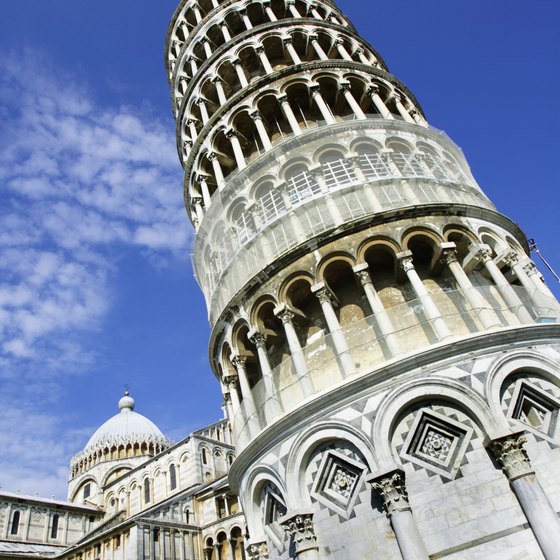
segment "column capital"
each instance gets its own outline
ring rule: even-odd
[[[440,243],[439,247],[441,251],[441,256],[440,258],[441,262],[449,266],[451,264],[458,261],[457,248],[455,243],[451,242],[447,243]]]
[[[206,157],[208,158],[208,160],[212,162],[212,161],[217,160],[219,156],[217,152],[209,152]]]
[[[261,542],[257,542],[251,543],[246,547],[247,555],[250,560],[269,560],[269,554],[268,545],[266,541]]]
[[[278,102],[282,104],[289,103],[289,99],[287,95],[285,93],[278,96],[277,97]]]
[[[203,206],[203,201],[202,197],[192,197],[191,200],[193,206],[194,206],[198,205]]]
[[[535,274],[538,274],[538,270],[536,266],[532,261],[528,261],[523,265],[523,269],[528,276],[531,276]]]
[[[266,347],[266,342],[267,338],[266,335],[255,330],[254,331],[250,331],[248,334],[249,339],[257,348],[257,349]]]
[[[227,375],[223,377],[223,382],[227,389],[231,392],[232,390],[234,391],[237,389],[238,379],[237,375]]]
[[[216,75],[211,78],[210,81],[215,84],[222,82],[224,82],[223,81],[220,76]]]
[[[291,36],[283,36],[282,39],[282,41],[284,45],[291,44],[293,41],[293,37]]]
[[[339,89],[344,92],[350,91],[351,89],[351,83],[347,80],[343,80],[339,82]]]
[[[310,91],[312,95],[319,94],[320,94],[320,84],[316,83],[312,83],[309,87],[309,91]]]
[[[235,129],[231,128],[230,128],[226,130],[225,134],[228,139],[230,139],[234,137],[237,137],[237,132]]]
[[[360,282],[363,286],[373,283],[372,278],[369,271],[369,266],[366,262],[353,267],[353,271]]]
[[[380,88],[378,84],[373,82],[369,84],[367,92],[370,95],[378,95],[379,93]]]
[[[496,459],[502,467],[502,469],[510,481],[527,475],[534,474],[528,455],[524,447],[523,447],[527,440],[524,432],[517,432],[493,440],[489,442],[488,447]]]
[[[247,356],[239,355],[235,355],[230,357],[230,359],[233,365],[237,367],[245,368],[247,360]]]
[[[250,113],[250,117],[254,120],[262,120],[262,115],[259,110],[255,110]]]
[[[299,555],[308,550],[318,549],[317,540],[314,529],[313,520],[313,513],[305,512],[292,512],[279,519],[280,524],[291,538],[295,546],[296,555]]]
[[[399,265],[405,273],[415,269],[413,261],[413,256],[411,251],[405,251],[397,254],[396,257]]]
[[[365,480],[371,484],[373,489],[378,492],[382,499],[388,516],[390,516],[397,512],[410,510],[408,495],[405,482],[405,472],[400,467],[381,474],[372,475]]]
[[[288,307],[284,304],[277,306],[274,310],[274,314],[279,318],[280,318],[283,324],[291,324],[295,316],[295,312]]]
[[[519,255],[513,250],[503,253],[502,260],[506,265],[510,267],[510,268],[519,263]]]
[[[328,303],[336,303],[336,297],[326,284],[323,282],[321,282],[316,284],[311,287],[311,292],[314,293],[319,300],[321,304]]]

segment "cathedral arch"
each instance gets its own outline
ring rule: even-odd
[[[101,486],[105,486],[110,480],[113,480],[132,470],[133,466],[129,463],[123,463],[125,464],[119,462],[119,464],[109,470],[104,476],[101,482]]]

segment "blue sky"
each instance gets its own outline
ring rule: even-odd
[[[24,0],[2,3],[0,18],[0,482],[1,488],[64,498],[68,462],[101,423],[114,413],[125,384],[129,384],[139,410],[175,440],[220,416],[221,392],[207,365],[208,331],[205,306],[188,261],[192,234],[183,209],[180,168],[174,146],[174,126],[163,65],[163,43],[175,1],[119,0]],[[342,0],[338,2],[395,73],[417,96],[433,126],[444,130],[462,147],[480,184],[502,212],[516,220],[530,237],[535,237],[547,259],[560,268],[560,255],[557,243],[560,109],[558,104],[560,37],[557,30],[560,6],[551,0],[543,0],[531,8],[518,0],[472,0],[468,2]]]

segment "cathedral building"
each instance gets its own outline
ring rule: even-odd
[[[432,127],[413,93],[388,68],[383,59],[331,0],[183,0],[173,15],[166,40],[165,61],[177,131],[177,146],[183,169],[186,211],[195,229],[193,265],[209,311],[211,367],[221,384],[227,418],[174,444],[137,411],[129,394],[120,399],[118,413],[100,428],[70,464],[68,503],[0,492],[0,558],[60,558],[66,560],[370,560],[469,560],[560,559],[560,307],[531,260],[529,242],[518,226],[494,207],[474,178],[461,150],[442,132]]]

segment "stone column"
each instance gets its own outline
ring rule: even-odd
[[[204,212],[202,206],[203,199],[199,197],[193,197],[191,200],[193,208],[196,214],[199,224],[201,224],[204,217]]]
[[[291,14],[294,18],[300,18],[302,17],[300,13],[298,11],[295,6],[295,0],[287,0],[287,4]]]
[[[263,46],[259,46],[256,48],[256,52],[266,73],[271,74],[274,72],[274,71],[270,62]]]
[[[241,9],[239,12],[245,25],[247,30],[249,30],[253,28],[252,24],[247,14],[247,13],[246,9]]]
[[[482,324],[485,329],[489,329],[501,326],[500,322],[496,315],[492,312],[478,290],[474,287],[461,265],[458,261],[456,247],[455,243],[444,243],[439,245],[442,251],[441,259],[451,272],[455,280],[469,303],[477,313]]]
[[[232,60],[232,65],[233,65],[240,83],[241,87],[246,87],[250,84],[249,83],[246,76],[240,59],[236,58]]]
[[[266,13],[272,23],[278,20],[270,6],[270,2],[269,0],[267,4],[263,3],[265,13]]]
[[[232,357],[232,363],[236,368],[241,391],[243,398],[243,402],[247,418],[247,423],[250,428],[251,435],[255,435],[260,432],[261,428],[259,419],[252,391],[248,380],[246,368],[246,356],[237,355]]]
[[[265,126],[263,122],[262,116],[259,111],[253,111],[250,115],[254,122],[260,139],[263,145],[265,151],[272,149],[272,144],[269,136]]]
[[[325,60],[329,60],[329,58],[327,54],[324,50],[319,43],[317,35],[310,35],[309,38],[310,42],[316,53],[319,57],[319,59],[325,61]]]
[[[235,130],[229,129],[226,134],[226,136],[230,141],[233,150],[237,165],[240,170],[245,168],[246,164],[245,157],[243,153],[240,141]]]
[[[203,18],[200,10],[198,6],[195,4],[193,7],[193,9],[197,23],[198,25],[202,20]]]
[[[263,381],[265,388],[266,395],[268,399],[268,406],[270,407],[272,418],[279,416],[282,412],[282,408],[278,398],[277,392],[275,388],[272,376],[272,370],[269,361],[266,346],[266,336],[263,334],[253,330],[248,333],[249,338],[256,347],[261,371],[263,376]]]
[[[191,140],[195,141],[196,140],[198,136],[198,132],[196,127],[196,123],[194,119],[189,119],[186,123],[189,129]]]
[[[530,461],[526,451],[523,446],[527,442],[524,433],[518,432],[491,441],[489,447],[496,460],[500,463],[521,506],[546,560],[560,560],[560,521],[531,467]]]
[[[283,41],[284,45],[290,56],[294,64],[301,64],[302,62],[298,54],[293,45],[293,41],[291,37],[283,39]]]
[[[319,283],[311,287],[311,291],[316,295],[319,300],[326,321],[337,353],[337,356],[340,361],[344,375],[346,376],[354,374],[356,370],[355,365],[349,351],[348,343],[344,334],[341,330],[340,324],[335,311],[333,303],[336,299],[334,295],[324,283]]]
[[[316,8],[316,5],[311,5],[309,9],[310,13],[317,19],[322,21],[323,19],[319,13]]]
[[[305,512],[295,512],[287,515],[280,519],[279,522],[284,528],[294,546],[296,557],[300,560],[321,560],[319,554],[319,550],[313,524],[313,513]]]
[[[224,105],[227,101],[222,81],[220,77],[217,76],[213,78],[212,77],[211,81],[215,86],[220,104]]]
[[[480,244],[473,247],[467,256],[464,262],[464,267],[471,267],[480,262],[485,267],[503,298],[506,304],[523,324],[531,324],[534,322],[531,316],[517,295],[492,258],[492,250],[488,245]]]
[[[398,111],[404,119],[406,121],[412,124],[416,124],[416,122],[406,109],[402,103],[402,98],[400,94],[396,93],[394,95],[394,101]]]
[[[204,98],[199,98],[196,100],[196,104],[200,107],[199,108],[201,115],[203,124],[207,123],[209,119],[209,114],[206,106],[206,102]]]
[[[338,38],[335,40],[335,44],[336,48],[343,59],[349,61],[353,61],[352,57],[350,55],[346,49],[343,44],[343,40],[342,38]]]
[[[445,322],[415,269],[413,262],[411,250],[397,254],[398,261],[407,276],[417,297],[420,301],[428,318],[429,318],[438,337],[443,340],[452,336]]]
[[[545,294],[541,290],[537,289],[534,283],[529,276],[523,265],[520,261],[519,256],[515,251],[510,251],[503,259],[506,264],[511,268],[522,285],[527,291],[529,296],[536,307],[540,308],[544,307],[549,308],[552,302],[549,302],[548,298],[542,296]]]
[[[320,86],[317,84],[310,87],[311,96],[317,105],[323,117],[328,124],[335,124],[336,120],[333,116],[328,106],[324,100],[320,92]]]
[[[527,259],[527,261],[522,265],[527,275],[533,283],[537,289],[549,297],[554,298],[554,296],[546,284],[542,279],[540,274],[535,264],[531,260]]]
[[[350,90],[351,89],[351,85],[349,81],[344,81],[340,83],[340,90],[343,94],[350,107],[354,113],[357,118],[361,120],[366,120],[367,118],[365,114],[354,97]]]
[[[248,560],[268,560],[269,556],[268,545],[266,541],[262,541],[260,542],[253,542],[248,544],[246,548]]]
[[[288,96],[285,94],[278,97],[278,100],[281,106],[281,108],[295,136],[301,135],[302,133],[299,123],[290,105]]]
[[[226,42],[232,41],[231,40],[232,38],[226,23],[222,23],[220,26],[222,33]]]
[[[232,423],[239,436],[239,432],[244,426],[236,425],[235,419],[237,415],[240,415],[241,419],[246,426],[247,424],[247,418],[244,410],[241,404],[237,390],[237,378],[233,376],[225,376],[223,379],[224,384],[227,388],[231,399],[232,409],[233,414],[231,418]]]
[[[367,480],[381,497],[404,560],[428,560],[428,554],[413,517],[405,484],[405,474],[402,469],[398,468],[387,472],[369,477]]]
[[[402,350],[392,322],[374,286],[369,271],[368,263],[364,263],[353,267],[353,270],[360,281],[365,293],[373,313],[373,317],[376,322],[379,329],[384,337],[385,341],[392,357],[402,353]]]
[[[212,204],[211,197],[207,181],[207,177],[204,175],[198,175],[196,179],[201,186],[202,196],[204,205],[207,212],[211,205]]]
[[[394,120],[394,117],[391,113],[382,99],[379,94],[379,86],[376,84],[372,84],[368,90],[368,94],[369,94],[373,104],[379,112],[382,117],[389,120]]]
[[[218,158],[218,154],[215,152],[210,152],[207,156],[211,163],[213,168],[214,174],[219,191],[225,186],[225,181],[221,165]]]
[[[203,47],[207,58],[209,58],[213,55],[212,50],[210,46],[209,41],[205,40],[203,42]]]
[[[284,305],[275,308],[274,312],[276,316],[280,318],[283,324],[290,352],[293,365],[297,376],[300,382],[303,393],[305,397],[312,395],[315,391],[308,371],[307,364],[293,322],[295,313]]]
[[[198,71],[198,66],[195,57],[191,56],[187,59],[190,64],[192,76],[194,77],[194,76]]]
[[[360,61],[364,64],[371,64],[370,60],[369,60],[365,54],[365,50],[361,47],[358,47],[355,52],[359,55]],[[375,61],[374,64],[377,65],[377,61]]]

